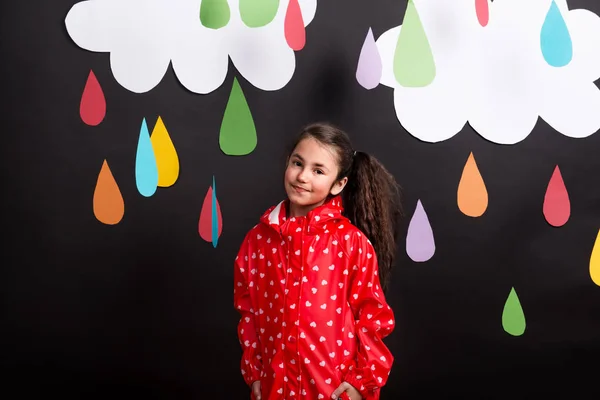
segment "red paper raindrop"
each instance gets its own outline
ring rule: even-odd
[[[570,203],[569,196],[558,166],[556,166],[548,185],[545,195],[543,207],[543,211],[545,218],[550,225],[557,227],[564,225],[568,220],[570,216]]]
[[[80,116],[83,122],[91,126],[98,126],[103,120],[106,113],[106,103],[103,91],[95,75],[91,69],[81,98],[80,107]]]
[[[199,220],[198,228],[200,237],[208,242],[213,242],[212,231],[213,224],[212,223],[212,212],[213,190],[212,185],[208,190],[203,203]],[[223,226],[222,221],[222,216],[220,207],[219,203],[217,199],[215,199],[217,210],[218,236],[221,236]]]
[[[489,21],[489,5],[488,0],[475,0],[475,4],[477,17],[479,22],[481,26],[486,27]]]
[[[285,38],[290,48],[297,52],[305,46],[306,39],[306,35],[304,23],[301,10],[299,5],[298,0],[290,0],[288,6],[285,18],[284,27]]]

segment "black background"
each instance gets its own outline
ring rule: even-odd
[[[600,366],[600,288],[589,279],[589,259],[600,224],[600,134],[577,140],[561,135],[540,119],[530,137],[511,147],[485,141],[469,127],[445,143],[428,144],[415,139],[401,127],[395,115],[392,90],[382,86],[367,92],[355,80],[356,63],[369,26],[377,37],[401,22],[407,1],[319,1],[315,18],[307,29],[307,46],[297,54],[294,78],[280,91],[266,92],[255,88],[230,66],[225,84],[207,96],[190,93],[178,82],[171,68],[160,84],[147,94],[135,94],[119,86],[111,75],[108,56],[79,49],[66,34],[63,21],[74,1],[10,1],[1,5],[2,93],[2,140],[3,221],[2,314],[4,390],[16,389],[20,399],[57,394],[63,398],[244,399],[249,395],[239,372],[240,350],[236,335],[237,315],[232,305],[232,262],[243,237],[266,208],[282,199],[283,152],[302,124],[327,119],[348,130],[357,149],[374,154],[390,169],[404,188],[406,216],[401,237],[420,198],[434,228],[437,250],[430,262],[415,264],[406,255],[404,239],[398,245],[398,265],[388,299],[397,316],[397,329],[386,341],[397,358],[383,399],[458,398],[462,399],[549,398],[586,398],[594,392]],[[146,199],[135,187],[134,163],[141,120],[147,118],[151,130],[158,115],[162,116],[180,157],[181,172],[177,183]],[[219,150],[218,132],[234,75],[238,77],[254,116],[258,134],[258,148],[246,157],[228,157]],[[107,159],[125,200],[125,218],[115,227],[97,222],[92,211],[92,195],[103,160]],[[456,204],[457,184],[470,151],[474,155],[489,192],[489,208],[480,219],[463,216]],[[558,164],[571,198],[571,216],[565,227],[553,228],[543,219],[542,208],[546,184]],[[198,236],[197,225],[201,206],[214,174],[223,217],[223,232],[216,249]],[[95,72],[107,98],[107,116],[98,127],[88,127],[79,118],[79,102],[90,68]],[[514,285],[527,318],[527,329],[521,337],[510,336],[502,329],[501,316],[506,297]],[[589,0],[569,1],[570,9],[585,7],[600,15],[600,2]]]

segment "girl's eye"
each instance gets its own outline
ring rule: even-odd
[[[316,171],[317,174],[323,174],[323,171],[318,169]]]
[[[298,161],[293,161],[293,165],[297,166],[301,166],[301,163]]]

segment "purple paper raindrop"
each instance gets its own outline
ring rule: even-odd
[[[382,73],[382,61],[371,29],[370,27],[362,47],[358,63],[356,74],[356,79],[360,85],[369,90],[377,87],[380,81]]]
[[[406,250],[409,257],[416,262],[424,262],[429,260],[435,254],[435,242],[432,229],[427,215],[420,200],[418,200],[416,208],[409,224],[406,242]]]

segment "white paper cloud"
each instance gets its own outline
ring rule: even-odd
[[[175,73],[181,83],[192,92],[204,94],[214,91],[223,83],[227,73],[229,56],[241,75],[260,90],[278,90],[285,86],[292,78],[295,68],[295,53],[287,44],[284,32],[284,20],[289,1],[281,0],[276,17],[266,26],[250,29],[241,20],[238,0],[229,0],[230,19],[227,25],[219,29],[207,29],[199,20],[201,0],[89,0],[76,3],[68,13],[65,20],[67,31],[74,42],[81,48],[96,52],[109,52],[112,72],[117,82],[130,91],[140,93],[150,91],[162,80],[171,61]],[[316,0],[299,0],[305,26],[311,22],[316,12]]]
[[[436,64],[436,77],[430,85],[419,88],[406,88],[399,85],[394,76],[393,67],[394,52],[401,26],[391,29],[380,36],[377,42],[383,65],[381,84],[393,88],[396,113],[401,125],[414,136],[426,142],[437,142],[449,139],[462,130],[467,121],[483,138],[499,144],[514,144],[523,140],[531,133],[539,116],[560,133],[573,138],[587,137],[600,129],[600,92],[594,83],[600,76],[600,18],[590,11],[581,9],[569,11],[566,0],[555,0],[566,23],[572,39],[573,56],[571,62],[563,67],[553,67],[546,62],[541,50],[540,33],[553,0],[503,0],[489,3],[489,23],[484,28],[479,24],[473,0],[434,1],[414,0],[430,44]]]

